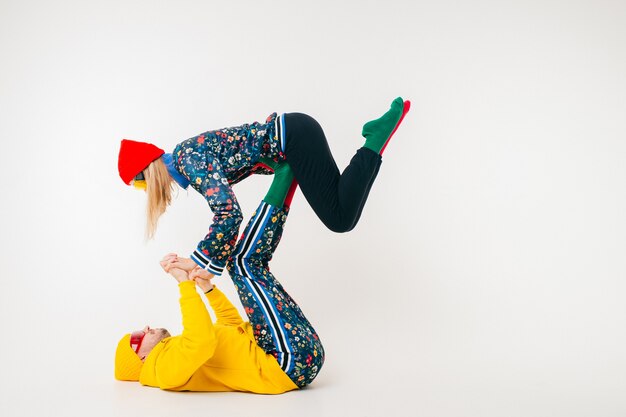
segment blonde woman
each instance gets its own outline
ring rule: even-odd
[[[286,197],[283,190],[287,188],[292,196],[297,184],[301,187],[303,194],[321,221],[333,232],[348,232],[356,226],[382,161],[381,155],[410,107],[410,102],[398,97],[393,101],[389,110],[382,116],[365,124],[362,133],[366,142],[355,154],[346,169],[340,173],[332,155],[322,128],[312,117],[301,113],[271,114],[263,124],[257,122],[205,132],[179,143],[170,154],[152,144],[122,139],[119,155],[118,167],[120,176],[125,183],[145,190],[148,196],[147,215],[147,237],[153,237],[159,219],[171,201],[171,193],[175,186],[186,188],[190,186],[203,195],[214,215],[208,234],[198,244],[186,265],[178,265],[187,269],[198,264],[205,272],[205,278],[221,274],[236,243],[243,215],[231,186],[253,174],[274,174],[275,178],[265,200],[271,206],[281,208]]]

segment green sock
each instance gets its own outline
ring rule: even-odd
[[[363,127],[362,134],[366,139],[364,146],[365,147],[379,153],[389,138],[401,117],[403,113],[404,104],[402,98],[398,97],[392,102],[390,110],[378,119],[367,122]]]
[[[294,175],[290,167],[286,162],[276,163],[272,161],[273,165],[272,167],[274,170],[274,179],[264,199],[265,202],[275,207],[282,208],[283,204],[294,178]],[[265,160],[261,161],[269,165]]]
[[[275,168],[278,164],[278,162],[276,162],[272,159],[271,158],[261,157],[259,161],[260,162],[268,166],[274,170]]]

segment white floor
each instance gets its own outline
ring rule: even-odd
[[[548,376],[538,372],[529,380],[523,375],[504,375],[496,370],[489,370],[464,373],[449,364],[447,368],[423,369],[413,361],[408,361],[403,369],[388,370],[376,369],[350,369],[330,364],[315,383],[307,389],[276,396],[268,396],[238,393],[181,393],[167,392],[133,383],[116,382],[107,374],[87,373],[80,375],[73,372],[53,378],[49,375],[25,378],[22,386],[14,381],[3,389],[1,411],[3,416],[59,415],[68,416],[134,416],[145,413],[151,416],[192,415],[247,416],[415,416],[538,416],[622,416],[626,410],[623,397],[614,384],[623,387],[620,377],[612,381],[593,379],[583,382],[570,379],[568,374]]]

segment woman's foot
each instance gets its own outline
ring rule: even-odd
[[[390,110],[378,119],[368,122],[363,126],[362,135],[366,138],[365,147],[377,153],[382,154],[389,141],[401,123],[404,117],[410,108],[410,101],[404,102],[402,98],[398,97],[392,102]]]

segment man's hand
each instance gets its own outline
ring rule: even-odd
[[[169,270],[169,274],[175,278],[179,283],[190,280],[187,272],[181,269],[175,268],[170,268]]]
[[[205,293],[213,288],[213,283],[212,285],[211,280],[214,276],[214,275],[201,268],[197,265],[188,275],[190,280],[194,280],[196,283]]]

